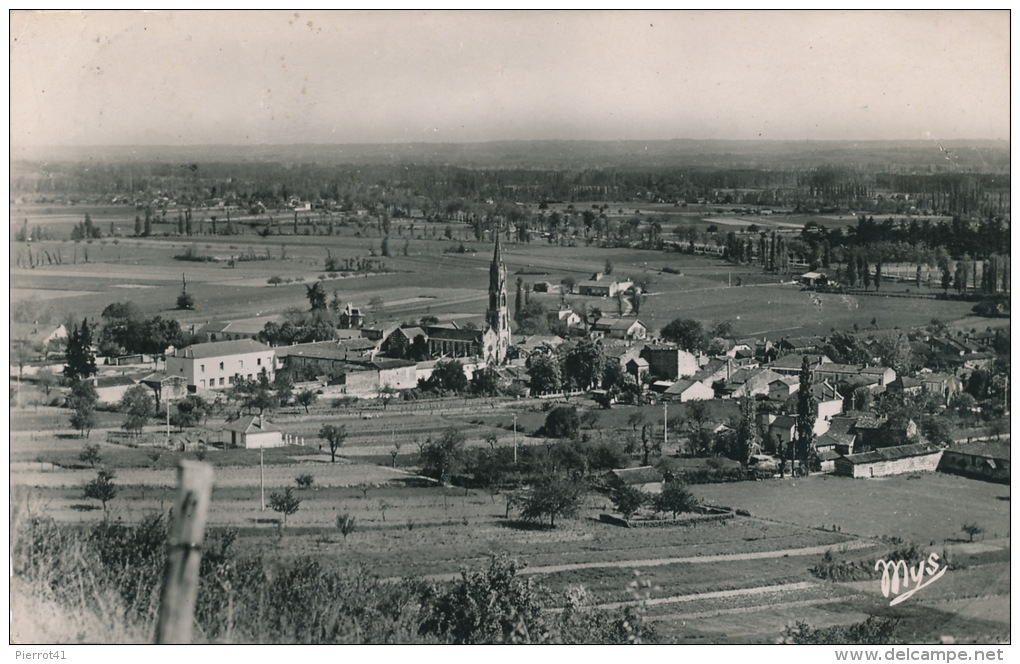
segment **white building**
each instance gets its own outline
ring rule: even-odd
[[[176,349],[166,357],[166,373],[171,376],[181,376],[185,378],[189,390],[202,389],[225,389],[233,385],[235,375],[250,379],[256,378],[265,369],[270,380],[274,379],[275,367],[275,350],[261,343],[250,339],[235,340],[200,344],[195,344],[182,349]]]
[[[260,416],[253,416],[249,415],[232,422],[225,424],[224,431],[230,434],[229,447],[251,449],[279,447],[284,445],[283,433],[274,425]]]

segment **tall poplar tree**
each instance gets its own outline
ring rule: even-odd
[[[813,430],[817,409],[811,391],[811,370],[808,357],[804,355],[799,378],[798,403],[796,425],[796,456],[800,459],[802,469],[806,473],[808,468],[807,463],[808,456],[814,435]]]

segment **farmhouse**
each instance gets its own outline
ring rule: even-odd
[[[747,397],[761,394],[767,395],[773,382],[782,378],[782,376],[766,368],[756,368],[754,369],[743,369],[732,374],[726,385],[726,391],[731,398]]]
[[[264,329],[267,322],[282,323],[283,316],[269,316],[232,321],[210,322],[197,330],[196,335],[203,339],[205,343],[245,339],[257,340],[258,336]]]
[[[568,329],[581,327],[583,323],[581,316],[569,308],[560,308],[559,310],[547,313],[547,318],[550,325],[555,325],[560,324],[565,325]]]
[[[940,373],[921,373],[916,376],[922,382],[924,391],[933,394],[937,395],[946,400],[947,404],[950,398],[962,390],[962,383],[959,378],[952,374]]]
[[[797,438],[796,427],[797,422],[796,417],[788,415],[779,415],[768,425],[768,432],[771,445],[769,447],[771,451],[775,451],[780,443],[784,447]]]
[[[618,281],[607,276],[601,273],[595,273],[589,280],[576,284],[578,294],[582,295],[602,297],[614,297],[619,293],[625,291],[632,286],[632,282],[628,281]]]
[[[826,451],[835,452],[839,454],[853,454],[853,436],[848,434],[827,432],[816,437],[811,446],[819,453]]]
[[[652,466],[644,466],[626,469],[614,469],[602,474],[601,479],[606,486],[611,489],[626,486],[635,487],[648,493],[661,493],[664,477],[662,471]]]
[[[930,444],[921,443],[884,448],[862,453],[847,455],[835,460],[835,474],[848,477],[859,478],[879,477],[913,472],[934,471],[938,468],[943,453],[942,449]]]
[[[683,403],[691,401],[706,400],[710,400],[714,398],[714,391],[709,387],[700,382],[689,379],[680,379],[674,383],[664,391],[664,394],[677,400]]]
[[[800,283],[805,286],[812,287],[823,286],[828,284],[828,279],[826,275],[819,272],[811,271],[801,275],[799,279]]]
[[[640,384],[649,372],[649,362],[643,358],[639,357],[630,359],[624,366],[627,373],[634,377],[636,381]]]
[[[519,356],[529,356],[536,352],[540,352],[544,354],[551,354],[561,345],[566,341],[563,338],[556,335],[531,335],[532,336],[518,336],[514,343],[514,348],[516,349]]]
[[[770,400],[784,401],[799,390],[799,379],[795,376],[783,376],[768,383],[768,395]]]
[[[229,446],[249,449],[268,448],[284,446],[283,437],[280,430],[261,416],[244,416],[237,420],[227,423],[223,430],[230,433]]]
[[[142,377],[139,382],[151,388],[154,392],[157,410],[163,399],[171,400],[185,396],[187,393],[186,379],[181,376],[168,375],[165,371],[158,371]]]
[[[166,371],[168,375],[183,376],[190,391],[197,389],[224,389],[232,385],[235,376],[254,378],[264,370],[271,381],[274,377],[276,352],[272,348],[251,339],[236,340],[197,344],[181,349],[175,349],[166,355]]]
[[[639,356],[648,362],[648,372],[655,377],[670,380],[674,380],[678,378],[694,376],[699,370],[699,360],[697,356],[675,345],[667,344],[647,344],[641,350]]]
[[[940,472],[955,474],[982,480],[1010,484],[1010,461],[1011,453],[1009,444],[1003,443],[970,443],[952,447],[945,450],[938,468]]]
[[[118,403],[127,391],[132,387],[138,384],[136,380],[124,375],[106,376],[94,377],[92,381],[96,389],[99,403],[113,404]]]
[[[381,352],[391,357],[407,359],[411,349],[412,345],[419,336],[426,345],[428,336],[424,329],[416,327],[398,327],[391,332],[385,335],[380,346]]]
[[[827,382],[812,385],[811,392],[817,404],[817,416],[812,430],[817,436],[829,430],[831,418],[842,413],[844,398],[835,388]]]
[[[790,354],[777,358],[769,367],[777,373],[787,375],[799,375],[802,365],[803,357],[808,356],[809,366],[813,368],[820,364],[831,363],[831,360],[826,356],[822,354]]]
[[[592,338],[598,339],[607,337],[615,339],[636,340],[644,340],[647,336],[647,327],[640,321],[636,319],[629,319],[604,317],[593,323],[591,331]]]
[[[56,347],[65,342],[69,336],[64,324],[50,325],[10,323],[10,337],[12,347],[21,346],[27,350],[30,357],[44,357],[47,349]]]
[[[820,337],[814,336],[808,336],[806,337],[799,337],[785,338],[780,341],[778,345],[780,352],[784,354],[793,353],[798,353],[802,354],[816,351],[823,346],[824,342]]]
[[[886,386],[890,392],[900,392],[906,395],[916,395],[922,392],[924,387],[923,382],[913,377],[900,376]]]
[[[827,473],[831,473],[835,471],[835,462],[843,456],[839,453],[831,449],[827,449],[823,450],[819,450],[816,455],[817,463],[818,464],[817,468],[820,472]]]
[[[359,329],[365,324],[365,317],[360,308],[354,307],[351,303],[347,303],[344,309],[339,312],[338,319],[338,327],[342,329]]]
[[[370,361],[374,358],[376,343],[366,339],[351,339],[335,341],[315,342],[278,347],[276,350],[278,359],[289,369],[296,370],[301,374],[330,375],[337,373],[350,362]]]
[[[873,389],[883,388],[896,379],[896,374],[894,370],[887,367],[832,363],[822,363],[812,368],[812,382],[830,381],[834,383],[844,381],[853,383],[856,379],[862,379],[861,384],[867,386],[873,386]]]

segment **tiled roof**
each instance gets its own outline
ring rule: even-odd
[[[981,442],[975,443],[966,443],[952,446],[946,450],[963,454],[1009,460],[1011,455],[1009,443]]]
[[[272,349],[264,344],[251,339],[234,340],[197,344],[175,350],[174,357],[181,357],[197,359],[204,359],[264,351],[271,351]]]
[[[101,376],[96,379],[96,386],[100,388],[107,387],[113,387],[130,385],[134,385],[138,382],[129,376],[121,375],[115,375],[111,376]]]
[[[917,456],[923,456],[941,452],[940,448],[930,444],[919,443],[914,444],[883,448],[867,452],[849,455],[843,457],[851,463],[856,464],[874,463],[884,461],[890,461]]]
[[[780,415],[768,426],[786,429],[796,426],[797,421],[796,417],[788,415]]]
[[[632,485],[645,484],[659,482],[663,481],[663,476],[661,471],[657,468],[649,466],[624,469],[616,469],[608,471],[603,477],[614,477],[625,484]]]
[[[237,420],[228,423],[224,428],[225,430],[248,434],[281,431],[275,425],[259,416],[250,415],[248,416],[243,416]]]
[[[439,340],[467,342],[481,342],[484,333],[480,330],[474,330],[440,327],[429,327],[426,329],[429,340]]]

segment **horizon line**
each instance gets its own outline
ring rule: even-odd
[[[10,149],[45,148],[126,148],[145,147],[150,148],[231,147],[332,146],[400,146],[404,145],[427,146],[450,145],[488,145],[506,143],[598,143],[602,144],[692,142],[749,143],[881,143],[912,142],[916,143],[939,142],[1010,142],[1011,138],[948,138],[935,136],[928,138],[738,138],[654,138],[578,139],[544,138],[524,139],[516,138],[481,140],[447,141],[406,140],[398,141],[332,142],[306,141],[261,143],[88,143],[20,144],[10,141]]]

